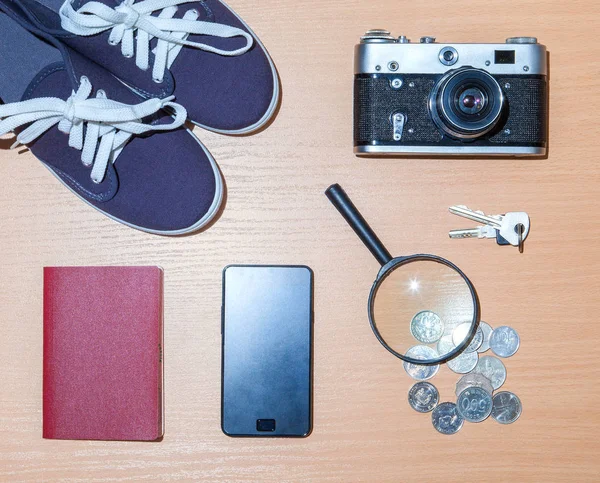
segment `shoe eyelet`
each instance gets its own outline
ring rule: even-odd
[[[117,44],[118,43],[109,39],[108,42],[108,44],[112,46],[116,46]]]
[[[133,56],[133,54],[124,54],[123,53],[124,57],[128,58],[132,58]]]
[[[196,15],[199,15],[199,13],[197,9],[192,9],[189,11]]]
[[[153,77],[153,81],[157,84],[162,84],[163,82],[163,80],[162,79],[158,79]]]
[[[102,182],[102,180],[97,180],[93,178],[91,178],[92,182],[97,185],[100,185]]]

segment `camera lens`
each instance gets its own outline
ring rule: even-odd
[[[469,67],[447,72],[435,86],[430,96],[429,103],[430,114],[438,127],[450,136],[459,139],[476,139],[491,131],[500,119],[504,103],[504,96],[498,82],[486,71]]]
[[[475,87],[465,89],[462,93],[459,94],[458,103],[459,109],[465,114],[476,114],[482,111],[486,105],[486,94],[476,87]]]

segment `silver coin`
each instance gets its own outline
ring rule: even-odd
[[[506,379],[506,369],[502,361],[495,357],[491,356],[482,356],[473,371],[482,375],[489,379],[494,389],[495,390],[502,386]]]
[[[471,329],[471,325],[470,321],[465,323],[461,324],[455,328],[452,334],[453,343],[456,346],[460,345],[469,335]],[[482,330],[478,327],[475,333],[468,346],[464,350],[464,352],[473,352],[477,350],[481,345],[483,341],[483,334]]]
[[[431,378],[436,375],[439,369],[439,365],[423,365],[404,362],[403,364],[404,368],[408,375],[417,380],[426,380]],[[432,347],[421,345],[411,347],[406,353],[406,356],[416,359],[425,360],[435,359],[439,357],[436,351]]]
[[[481,388],[492,394],[494,389],[490,380],[488,379],[482,374],[472,372],[460,378],[456,385],[455,395],[459,396],[462,391],[468,387],[476,386]]]
[[[474,386],[467,388],[461,392],[458,398],[456,406],[459,413],[464,419],[470,422],[482,422],[489,416],[492,410],[493,403],[491,394],[479,387]]]
[[[490,325],[483,321],[480,321],[479,326],[482,331],[483,335],[483,340],[481,346],[476,350],[480,353],[486,352],[490,347],[490,337],[493,329]]]
[[[408,396],[409,405],[418,412],[425,413],[432,411],[437,405],[439,401],[439,393],[436,387],[428,382],[422,381],[414,384],[409,391]]]
[[[471,372],[476,366],[478,362],[478,352],[463,352],[463,353],[452,359],[447,362],[447,367],[456,373],[463,374]]]
[[[438,341],[444,332],[444,324],[438,315],[431,311],[421,311],[414,316],[411,321],[410,328],[413,337],[423,343],[432,343]]]
[[[493,398],[492,418],[502,424],[512,424],[519,418],[522,412],[522,405],[520,400],[513,392],[504,391],[496,394]]]
[[[458,413],[456,404],[449,402],[445,402],[438,405],[432,412],[432,422],[435,429],[440,433],[448,435],[457,433],[463,427],[464,420],[460,414]]]
[[[455,347],[455,346],[452,340],[452,335],[448,335],[441,337],[437,344],[437,351],[440,356],[446,355],[452,351]]]
[[[493,352],[500,357],[510,357],[516,353],[520,345],[520,339],[517,332],[510,327],[505,326],[494,329],[490,337],[490,346]]]

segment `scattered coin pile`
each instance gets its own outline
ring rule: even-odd
[[[464,374],[456,384],[456,403],[450,402],[439,403],[439,393],[436,387],[427,381],[437,374],[440,365],[422,365],[404,362],[405,371],[413,378],[419,381],[410,388],[408,395],[409,404],[416,411],[422,413],[432,412],[432,422],[435,429],[443,434],[454,434],[461,429],[465,421],[476,423],[484,421],[491,415],[494,420],[502,424],[511,424],[519,418],[522,408],[519,398],[509,391],[496,392],[505,382],[507,374],[505,366],[501,360],[491,355],[478,356],[490,349],[497,357],[506,358],[515,354],[521,342],[516,331],[510,327],[504,326],[494,329],[488,324],[481,321],[476,332],[468,346],[461,354],[447,362],[448,368],[459,374]],[[427,345],[416,345],[406,352],[407,356],[417,359],[432,359],[449,352],[467,336],[471,323],[461,324],[454,329],[452,334],[443,336],[443,326],[438,315],[429,311],[424,311],[414,315],[410,326],[412,335],[422,343],[437,343],[437,350]]]

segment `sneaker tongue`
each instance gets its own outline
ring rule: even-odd
[[[59,131],[56,125],[30,144],[30,149],[34,155],[50,168],[62,181],[84,198],[96,202],[104,202],[114,198],[119,188],[119,182],[113,163],[109,164],[104,180],[99,185],[90,180],[91,168],[84,166],[81,160],[82,152],[68,146],[68,135]],[[32,81],[24,99],[30,98],[52,97],[66,99],[73,93],[72,72],[70,76],[65,64],[53,64],[39,73]],[[93,76],[89,72],[88,76],[93,83]]]
[[[177,11],[173,18],[181,18],[189,10],[195,9],[199,14],[198,20],[209,21],[213,21],[213,14],[205,2],[199,1],[186,3],[176,5]],[[87,3],[92,1],[104,4],[114,9],[122,3],[122,0],[73,0],[72,5],[76,10]],[[55,5],[57,0],[37,0],[41,3],[47,2]],[[159,15],[160,10],[153,12],[154,17]],[[133,3],[139,3],[143,0],[140,0]],[[59,0],[60,4],[62,5],[62,0]]]
[[[72,0],[72,5],[76,10],[87,3],[91,1],[93,1],[104,4],[112,8],[113,8],[119,5],[123,1],[113,0],[74,0],[73,2]],[[53,1],[51,0],[45,0],[48,1]]]

